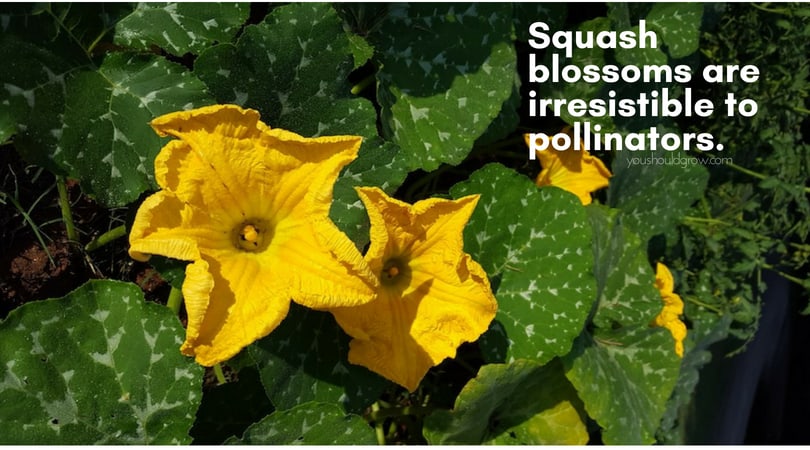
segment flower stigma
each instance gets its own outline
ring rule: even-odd
[[[382,284],[389,285],[396,285],[405,277],[404,273],[408,269],[405,263],[399,259],[395,258],[391,258],[385,262],[380,278]]]
[[[258,252],[266,248],[270,241],[271,228],[261,220],[248,220],[235,227],[233,239],[236,247],[242,250],[250,252]]]

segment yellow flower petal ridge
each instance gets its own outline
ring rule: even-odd
[[[578,196],[583,205],[587,205],[592,202],[591,193],[599,189],[607,187],[611,173],[600,159],[593,156],[586,150],[574,151],[573,146],[568,148],[550,148],[546,147],[536,152],[538,158],[542,166],[542,170],[536,179],[537,186],[555,186],[561,188]],[[571,127],[566,127],[562,131],[570,136],[573,143],[573,138]],[[525,134],[524,138],[527,145],[531,147],[530,134]],[[586,147],[583,142],[582,148]]]
[[[367,367],[413,392],[429,368],[456,354],[457,347],[462,343],[476,340],[488,327],[496,313],[497,305],[486,274],[482,267],[463,251],[463,230],[478,201],[478,196],[468,196],[457,200],[429,199],[411,205],[389,197],[379,188],[357,188],[358,193],[368,212],[371,225],[371,244],[365,256],[366,261],[380,281],[376,296],[372,302],[356,307],[330,309],[340,325],[353,339],[350,345],[349,362]]]
[[[657,263],[656,272],[655,286],[660,292],[664,306],[662,310],[651,325],[663,327],[669,330],[675,342],[675,352],[679,357],[683,357],[684,350],[683,341],[685,340],[687,333],[686,325],[679,319],[683,313],[684,305],[682,300],[679,295],[674,293],[674,280],[672,275],[668,268],[662,263]]]
[[[155,177],[161,190],[146,199],[138,210],[130,235],[130,256],[141,261],[154,254],[193,262],[187,267],[183,290],[188,317],[187,336],[180,350],[206,367],[227,360],[254,341],[270,333],[287,315],[290,300],[315,308],[358,305],[372,300],[378,282],[352,243],[328,218],[333,186],[341,169],[356,157],[362,138],[353,136],[307,138],[279,129],[271,129],[260,121],[256,111],[232,105],[217,105],[159,116],[151,125],[160,135],[174,137],[155,158]]]

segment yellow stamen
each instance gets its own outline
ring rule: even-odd
[[[242,238],[244,240],[255,245],[256,245],[258,241],[259,233],[257,229],[252,225],[248,224],[244,226],[244,227],[240,235]]]

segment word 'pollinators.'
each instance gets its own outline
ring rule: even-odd
[[[555,186],[577,195],[584,206],[592,202],[591,193],[599,189],[607,187],[611,173],[600,159],[593,156],[586,150],[573,150],[573,144],[567,148],[556,148],[550,149],[546,146],[539,149],[536,154],[542,166],[542,170],[536,179],[536,186]],[[568,135],[572,144],[574,137],[570,126],[565,128],[561,131]],[[524,135],[527,146],[532,147],[531,134]],[[585,147],[584,142],[581,147]]]
[[[674,280],[672,275],[668,268],[662,263],[657,263],[656,271],[655,286],[660,292],[664,306],[662,310],[651,325],[663,327],[669,330],[675,342],[675,352],[679,357],[683,357],[684,349],[683,342],[686,337],[687,333],[686,325],[679,319],[683,313],[684,305],[682,300],[679,295],[674,293]]]
[[[411,205],[389,197],[379,188],[357,188],[358,193],[368,212],[371,225],[371,244],[364,258],[379,280],[379,286],[374,301],[360,306],[330,309],[340,325],[353,339],[350,344],[349,362],[365,366],[414,392],[429,368],[454,355],[460,343],[476,340],[487,329],[498,308],[483,268],[463,251],[463,230],[478,201],[478,196],[468,196],[457,200],[427,199]]]
[[[290,299],[310,308],[322,308],[359,305],[372,299],[377,282],[353,244],[328,218],[333,186],[341,169],[356,158],[362,138],[351,136],[334,136],[309,139],[281,129],[271,129],[259,120],[259,112],[232,105],[217,105],[161,116],[150,123],[159,135],[177,137],[165,146],[155,160],[155,178],[162,190],[147,198],[139,208],[130,235],[130,256],[143,262],[152,254],[189,261],[182,289],[188,315],[187,335],[181,351],[206,367],[227,360],[249,344],[273,331],[288,313]]]

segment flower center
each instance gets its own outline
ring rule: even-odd
[[[388,285],[394,285],[399,284],[401,280],[407,276],[408,268],[406,264],[399,259],[393,258],[388,260],[387,260],[383,267],[380,277],[381,283]]]
[[[240,224],[234,229],[233,238],[235,245],[242,250],[252,252],[257,252],[266,248],[270,241],[272,233],[270,228],[263,220],[249,220]]]

